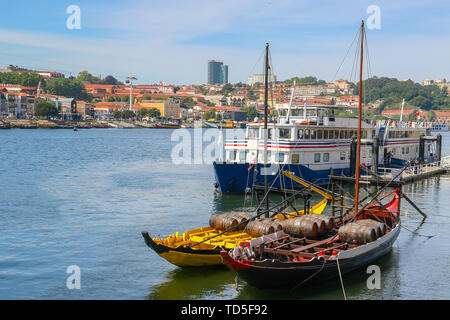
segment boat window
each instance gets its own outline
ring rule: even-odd
[[[297,135],[297,139],[303,139],[303,129],[298,129]]]
[[[315,153],[314,156],[314,162],[320,162],[320,153]]]
[[[236,159],[236,151],[229,151],[229,160],[231,161],[235,161]]]
[[[329,153],[324,153],[323,156],[323,161],[325,162],[329,162]]]
[[[345,132],[346,131],[342,130],[340,132],[340,139],[344,139],[345,137]]]
[[[306,115],[309,116],[316,116],[316,110],[307,110]]]
[[[328,139],[328,133],[329,131],[328,130],[324,130],[323,133],[323,139]]]
[[[268,140],[273,139],[273,129],[272,128],[268,128],[268,139],[270,139]]]
[[[323,130],[317,130],[317,139],[323,139]]]
[[[305,129],[304,132],[304,139],[310,139],[309,129]]]
[[[310,132],[310,138],[312,139],[316,139],[316,130],[311,129]]]
[[[262,150],[259,154],[259,162],[263,163],[264,161],[264,153]],[[267,162],[270,162],[271,160],[271,151],[267,151]]]
[[[291,163],[294,164],[298,164],[299,162],[299,154],[292,154],[292,156]]]
[[[239,160],[242,161],[246,161],[247,155],[247,151],[240,151],[239,154]]]
[[[291,137],[291,132],[290,128],[279,128],[278,131],[278,138],[283,139],[290,139]]]
[[[291,111],[291,115],[294,116],[300,116],[300,111],[302,110],[296,109],[292,110]]]
[[[248,138],[259,138],[259,128],[249,128],[248,131]]]
[[[402,147],[402,154],[405,154],[405,149],[406,148]]]
[[[345,160],[346,158],[346,152],[345,151],[341,151],[340,154],[340,160]]]
[[[339,139],[339,130],[335,130],[334,133],[334,139]]]
[[[277,161],[281,163],[284,162],[285,156],[285,154],[283,153],[279,153],[277,154],[278,158]]]
[[[406,149],[406,154],[409,154],[409,146],[407,146]]]

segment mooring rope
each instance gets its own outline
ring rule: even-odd
[[[339,252],[336,257],[337,264],[339,276],[342,290],[344,297],[345,300],[347,300],[347,298],[345,290],[343,281],[340,268],[339,261]]]

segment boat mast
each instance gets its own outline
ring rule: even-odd
[[[356,178],[355,199],[355,213],[358,213],[359,197],[359,189],[360,167],[360,158],[361,136],[362,110],[362,84],[363,62],[363,55],[364,33],[364,20],[362,20],[361,29],[361,47],[360,49],[361,53],[360,60],[360,70],[359,93],[359,109],[358,126],[357,145],[356,168]]]
[[[265,87],[264,92],[264,156],[264,182],[265,202],[266,216],[268,219],[269,215],[268,209],[269,209],[268,186],[268,179],[267,174],[268,176],[267,167],[268,169],[267,160],[267,150],[268,128],[268,123],[267,125],[268,119],[268,82],[269,60],[269,43],[266,43],[265,62],[264,83]]]
[[[400,118],[399,122],[401,123],[403,118],[403,113],[405,101],[405,100],[403,97],[401,108]]]

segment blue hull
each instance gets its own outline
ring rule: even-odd
[[[231,163],[213,162],[215,176],[219,191],[223,193],[244,193],[247,188],[252,188],[253,184],[264,185],[264,175],[261,174],[264,169],[263,164],[257,164],[257,172],[255,176],[255,166],[249,170],[250,164],[246,163]],[[331,169],[323,170],[312,170],[305,166],[301,165],[274,166],[268,175],[268,185],[277,188],[283,187],[288,188],[302,188],[303,186],[282,175],[277,174],[282,170],[287,170],[309,182],[320,185],[328,184]],[[349,175],[349,167],[342,169],[333,169],[334,174],[339,174]]]

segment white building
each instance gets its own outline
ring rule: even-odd
[[[248,77],[248,85],[253,85],[257,83],[264,83],[264,74],[255,74]],[[269,75],[268,79],[270,83],[271,82],[276,82],[277,80],[276,75]]]

